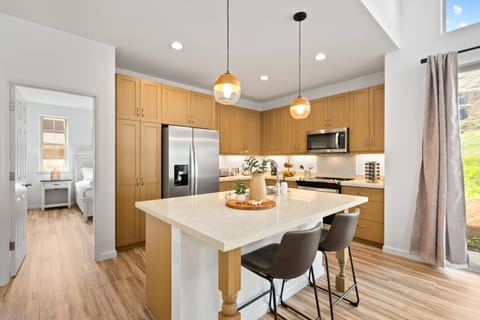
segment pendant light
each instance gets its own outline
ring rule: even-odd
[[[299,76],[298,81],[298,97],[293,100],[290,106],[290,113],[293,118],[297,120],[304,119],[308,117],[310,113],[310,105],[309,101],[305,98],[301,96],[301,22],[306,19],[307,16],[305,12],[297,12],[293,17],[295,21],[299,23],[299,30],[298,65]]]
[[[229,72],[229,0],[227,0],[227,69],[226,73],[222,74],[216,80],[214,84],[214,92],[215,100],[220,103],[227,105],[233,105],[239,100],[241,92],[241,87],[240,82],[237,77],[233,74]]]

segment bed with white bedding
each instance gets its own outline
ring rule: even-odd
[[[93,166],[93,162],[91,154],[75,154],[75,167],[74,171],[75,177],[75,200],[82,213],[83,218],[86,220],[91,216],[94,216],[93,207],[94,189]]]

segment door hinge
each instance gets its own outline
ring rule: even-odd
[[[9,172],[9,181],[15,181],[15,172]]]
[[[10,241],[9,244],[9,251],[15,251],[15,241]]]

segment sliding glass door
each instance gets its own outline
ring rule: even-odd
[[[459,106],[463,164],[464,168],[465,190],[467,222],[467,244],[470,252],[471,268],[480,272],[480,64],[474,68],[469,68],[459,73]]]

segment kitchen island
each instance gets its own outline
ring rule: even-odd
[[[313,191],[290,189],[288,194],[275,197],[277,204],[274,208],[258,211],[247,211],[232,209],[225,206],[226,192],[139,202],[135,203],[137,208],[147,213],[146,234],[146,294],[147,304],[154,316],[158,319],[207,319],[214,319],[218,310],[218,319],[241,319],[240,314],[237,310],[237,296],[240,290],[239,303],[244,302],[263,289],[261,280],[241,269],[241,255],[273,241],[278,241],[283,233],[300,228],[306,228],[322,221],[323,217],[360,205],[368,201],[367,197],[322,193]],[[337,285],[345,282],[345,276],[343,272],[344,258],[340,256],[340,273],[337,277]],[[302,289],[297,286],[290,294]],[[242,317],[246,319],[253,316],[245,316],[242,309]],[[308,283],[304,278],[303,287]],[[251,278],[240,280],[246,276]],[[221,294],[216,289],[217,284]]]

